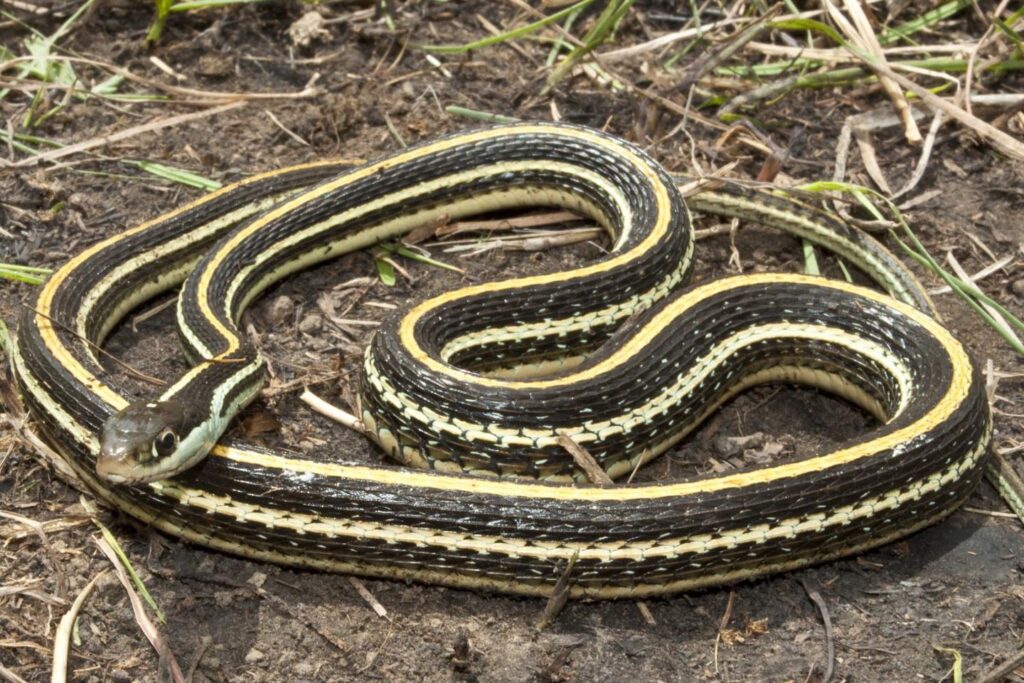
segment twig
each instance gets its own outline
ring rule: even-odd
[[[384,607],[366,587],[360,579],[354,576],[350,576],[347,578],[362,598],[380,618],[387,618],[388,614]]]
[[[51,683],[63,683],[66,679],[69,652],[72,629],[79,611],[90,594],[98,580],[105,576],[108,570],[104,569],[85,585],[67,612],[62,617],[54,638]]]
[[[1011,657],[995,668],[987,672],[979,679],[979,683],[1001,683],[1018,668],[1024,665],[1024,650],[1021,650]]]
[[[613,484],[612,480],[608,475],[600,466],[589,452],[570,437],[564,434],[558,436],[557,441],[565,450],[569,452],[577,466],[584,471],[589,481],[595,484]]]
[[[309,148],[310,143],[293,131],[288,128],[277,118],[273,112],[268,109],[263,111],[271,121],[274,124],[287,135],[300,144]]]
[[[833,631],[829,612],[825,601],[818,590],[814,587],[806,580],[802,580],[801,582],[808,596],[819,609],[825,629],[827,662],[826,671],[821,683],[829,683],[832,679],[834,673],[835,657],[835,652],[833,636]]]
[[[569,560],[565,569],[554,586],[541,616],[536,624],[537,629],[542,630],[552,623],[567,603],[570,593],[570,588],[572,584],[572,573],[580,551],[576,551]]]
[[[725,608],[720,619],[713,648],[713,659],[715,672],[718,673],[718,659],[719,645],[721,641],[723,632],[727,629],[732,614],[735,596],[735,589],[730,589]]]
[[[136,378],[158,386],[165,386],[166,382],[157,378],[150,376],[135,369],[128,364],[85,337],[64,324],[34,308],[30,308],[34,314],[38,315],[44,318],[52,325],[77,338],[85,344],[89,349],[97,352],[114,362]]]
[[[306,389],[300,397],[300,399],[315,411],[326,417],[357,431],[365,433],[365,427],[362,421],[355,416],[327,402]]]
[[[657,622],[654,617],[648,605],[643,601],[638,601],[635,603],[646,623],[651,626],[656,626]]]

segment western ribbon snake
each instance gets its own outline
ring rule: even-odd
[[[543,596],[571,565],[571,596],[610,598],[668,593],[745,579],[856,553],[906,535],[947,515],[974,489],[986,460],[992,424],[979,373],[959,342],[928,314],[930,303],[912,274],[874,240],[820,212],[760,191],[709,188],[683,201],[667,173],[640,150],[611,136],[581,127],[537,123],[488,128],[449,136],[347,171],[333,161],[289,168],[249,178],[90,247],[52,275],[22,320],[11,360],[24,397],[40,428],[91,491],[125,513],[181,538],[216,549],[275,563]],[[472,286],[419,303],[381,328],[366,353],[362,414],[368,435],[395,458],[429,470],[316,461],[222,439],[203,457],[236,411],[258,393],[262,362],[236,324],[257,294],[294,271],[403,233],[428,221],[525,206],[560,206],[591,217],[606,229],[613,243],[607,258],[573,270]],[[564,435],[586,447],[609,473],[621,476],[674,445],[720,404],[746,387],[769,381],[797,382],[838,393],[879,418],[880,426],[853,442],[750,470],[656,484],[609,486],[570,484],[571,460],[556,443]],[[780,274],[739,275],[685,288],[693,257],[693,236],[686,204],[698,210],[756,220],[825,246],[856,265],[893,296],[822,278]],[[158,398],[130,403],[107,379],[93,352],[128,310],[186,280],[177,311],[184,345],[197,366]]]

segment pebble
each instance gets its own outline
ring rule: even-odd
[[[300,331],[306,334],[314,334],[320,330],[323,320],[321,314],[315,311],[311,311],[302,318],[299,324]]]
[[[1020,297],[1024,297],[1024,278],[1014,281],[1011,285],[1011,291],[1016,295]]]
[[[247,663],[254,663],[262,660],[266,656],[261,651],[253,647],[245,656],[244,661]]]
[[[266,320],[270,325],[277,326],[284,324],[291,319],[294,314],[295,304],[288,296],[280,295],[272,300],[266,310],[265,316]]]

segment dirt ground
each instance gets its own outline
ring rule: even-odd
[[[900,542],[853,559],[727,588],[648,602],[572,603],[545,630],[535,628],[543,602],[391,582],[362,581],[387,614],[378,617],[349,577],[285,569],[210,552],[142,528],[114,510],[99,508],[97,518],[114,533],[168,620],[160,628],[182,669],[196,681],[450,681],[822,681],[830,644],[834,645],[836,681],[950,681],[955,649],[962,657],[965,680],[973,680],[1024,647],[1024,531],[987,483],[950,519]],[[116,63],[148,78],[199,90],[298,93],[319,73],[313,96],[250,101],[246,107],[145,134],[52,165],[2,171],[0,185],[0,261],[55,266],[102,237],[179,205],[200,192],[160,181],[118,160],[145,158],[222,180],[301,161],[341,156],[369,158],[432,135],[478,125],[443,111],[449,104],[524,118],[565,120],[602,127],[645,146],[671,170],[686,172],[693,157],[710,169],[736,160],[735,177],[755,177],[765,157],[749,147],[715,143],[722,132],[695,123],[669,136],[681,118],[654,103],[577,74],[541,97],[548,46],[523,41],[429,63],[415,43],[465,42],[486,34],[477,14],[502,27],[524,19],[512,3],[398,3],[395,30],[367,16],[365,3],[333,3],[324,12],[343,17],[308,47],[292,46],[287,31],[309,7],[288,3],[173,15],[162,40],[151,52],[142,45],[152,6],[108,3],[82,20],[63,44],[80,55]],[[0,679],[47,680],[56,623],[85,583],[107,570],[79,617],[68,677],[84,681],[166,681],[167,673],[136,624],[127,595],[92,538],[98,533],[86,510],[92,499],[65,484],[28,447],[0,426]],[[466,269],[464,275],[405,260],[394,288],[379,283],[371,255],[354,254],[289,280],[260,300],[248,317],[276,371],[270,395],[251,408],[240,426],[251,438],[329,457],[381,462],[367,441],[309,412],[297,399],[304,382],[341,405],[357,377],[358,356],[373,327],[340,329],[326,321],[323,311],[355,304],[345,317],[376,321],[407,303],[463,283],[567,267],[599,257],[600,246],[589,244],[530,253],[493,250],[470,256],[433,247],[432,255]],[[1014,260],[981,283],[984,290],[1024,316],[1024,169],[948,126],[915,196],[931,195],[906,213],[914,229],[937,258],[951,250],[970,273],[1010,254]],[[765,443],[810,452],[869,430],[872,419],[839,400],[808,390],[774,386],[751,390],[729,404],[692,437],[640,474],[646,480],[674,479],[730,464],[715,445],[718,438],[765,433]],[[875,88],[797,91],[753,113],[775,143],[791,147],[784,175],[804,181],[831,178],[836,138],[845,117],[885,102]],[[978,360],[1003,373],[998,386],[995,446],[1003,448],[1024,440],[1024,363],[958,299],[936,295],[941,314]],[[121,105],[94,100],[73,101],[32,133],[68,143],[118,131],[153,119],[198,110],[186,104]],[[107,347],[131,365],[162,378],[186,367],[173,335],[173,316],[168,310],[117,330]],[[735,244],[743,271],[802,269],[800,244],[751,225],[740,230]],[[637,3],[641,19],[625,22],[616,41],[623,46],[672,29],[671,3]],[[881,165],[898,183],[910,176],[917,156],[895,128],[874,134]],[[737,271],[727,230],[699,242],[697,281]],[[0,286],[0,318],[12,328],[33,287],[4,281]],[[644,72],[639,59],[620,70],[679,104],[686,97]],[[6,121],[19,121],[26,99],[12,96],[0,104]],[[21,28],[0,28],[0,44],[20,48]],[[832,625],[829,637],[813,595],[819,595]],[[115,374],[127,389],[141,393],[152,389]],[[836,262],[822,256],[824,274],[840,277]],[[175,80],[150,60],[152,54],[182,78]],[[850,177],[869,183],[855,158]],[[59,19],[32,20],[51,33]],[[1011,77],[1000,89],[1021,91]]]

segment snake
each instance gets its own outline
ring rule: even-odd
[[[906,536],[949,515],[975,488],[987,461],[992,422],[980,372],[963,345],[937,320],[927,295],[912,273],[880,243],[825,211],[769,191],[718,183],[683,198],[673,177],[641,149],[614,136],[582,125],[531,122],[460,131],[354,167],[327,160],[254,175],[89,247],[56,270],[25,309],[9,356],[28,411],[67,469],[92,493],[129,516],[189,542],[244,557],[291,566],[521,595],[608,599],[662,595],[732,583],[856,554]],[[222,436],[233,416],[258,395],[265,374],[263,358],[239,327],[240,316],[263,291],[295,272],[436,222],[526,207],[559,207],[592,219],[609,234],[605,256],[567,270],[470,285],[419,302],[380,325],[365,352],[358,413],[367,436],[403,466],[371,465],[274,450]],[[769,382],[797,383],[836,394],[875,416],[877,424],[855,439],[744,469],[662,482],[613,485],[588,482],[564,445],[571,440],[612,478],[622,477],[678,444],[722,404],[749,387]],[[835,252],[886,291],[809,275],[753,272],[690,285],[695,240],[689,209],[773,226]],[[176,313],[182,345],[195,366],[156,396],[132,400],[108,380],[97,350],[127,311],[182,284]]]

